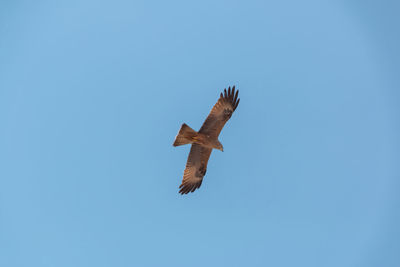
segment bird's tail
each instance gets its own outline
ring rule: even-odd
[[[173,146],[178,146],[188,144],[193,142],[193,136],[194,138],[197,134],[197,132],[184,123],[181,127],[177,135],[173,144]]]

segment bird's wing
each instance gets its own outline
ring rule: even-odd
[[[194,192],[195,190],[201,186],[203,178],[206,172],[208,162],[212,149],[204,147],[198,144],[192,144],[192,145],[184,172],[182,183],[179,187],[180,189],[179,193],[186,194],[190,192]]]
[[[217,102],[213,107],[210,113],[203,124],[199,131],[199,132],[210,136],[211,137],[218,138],[219,135],[226,122],[228,121],[237,107],[239,103],[240,99],[238,99],[238,89],[235,93],[235,86],[233,86],[232,89],[229,86],[228,90],[224,89],[224,94],[221,93],[219,98]]]

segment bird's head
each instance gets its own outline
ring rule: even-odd
[[[224,150],[223,149],[223,145],[218,141],[217,140],[216,149],[217,149],[223,152]]]

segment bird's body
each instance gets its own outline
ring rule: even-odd
[[[232,91],[230,87],[221,94],[219,99],[212,109],[199,131],[197,132],[185,124],[182,125],[174,141],[173,146],[178,146],[188,144],[192,144],[187,162],[182,183],[179,188],[181,194],[186,194],[194,191],[201,186],[202,181],[207,169],[207,165],[212,149],[217,149],[223,151],[223,145],[219,142],[218,137],[225,124],[230,118],[232,114],[239,104],[238,91],[235,92],[235,86],[233,86]]]
[[[219,141],[219,140],[207,134],[202,133],[200,132],[196,132],[184,123],[182,125],[173,145],[176,146],[182,145],[190,143],[195,144],[212,149],[218,149],[222,151],[223,151],[223,149],[222,145]]]

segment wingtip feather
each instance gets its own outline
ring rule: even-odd
[[[236,109],[240,101],[240,98],[239,98],[236,103],[234,107],[234,111]]]

